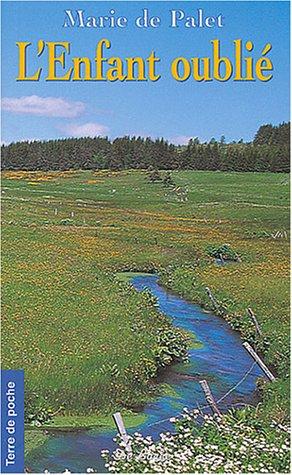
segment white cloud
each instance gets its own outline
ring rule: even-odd
[[[69,101],[62,98],[54,97],[42,97],[35,95],[30,96],[23,96],[19,98],[3,97],[1,103],[3,110],[20,114],[27,114],[50,117],[56,117],[73,118],[79,116],[85,109],[85,105],[83,102],[75,101]]]
[[[175,145],[187,145],[189,141],[192,137],[193,136],[178,135],[180,136],[175,136],[171,138],[169,138],[169,142]]]
[[[90,123],[80,124],[70,124],[64,125],[59,129],[61,130],[67,134],[67,135],[77,137],[93,137],[101,135],[105,135],[109,130],[109,128],[108,127],[98,123],[88,122]]]

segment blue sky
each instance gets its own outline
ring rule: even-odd
[[[289,119],[289,2],[99,2],[95,1],[47,2],[10,2],[2,2],[2,141],[6,143],[13,141],[99,134],[113,137],[125,135],[162,136],[176,143],[185,143],[191,137],[198,136],[202,141],[225,136],[227,140],[251,140],[259,126],[264,123],[276,124]],[[161,59],[159,71],[163,78],[154,83],[148,82],[46,82],[42,79],[38,82],[17,82],[18,54],[15,41],[30,41],[35,45],[40,38],[49,41],[70,41],[72,45],[72,55],[94,57],[96,43],[102,38],[108,38],[112,44],[109,56],[148,56],[153,49]],[[263,46],[269,41],[273,47],[269,55],[274,65],[273,79],[267,83],[257,82],[236,83],[231,80],[223,83],[215,82],[199,83],[191,79],[178,84],[171,76],[169,64],[176,57],[210,56],[210,39],[221,39],[222,54],[232,57],[232,43],[234,39],[252,40],[255,44],[254,55],[259,58]],[[124,29],[63,29],[65,8],[85,10],[88,15],[106,15],[110,8],[129,19],[129,26]],[[169,27],[169,9],[183,9],[187,15],[196,15],[197,8],[202,8],[206,15],[224,15],[224,27],[220,29],[187,29],[183,27],[173,29]],[[141,13],[142,8],[148,8],[152,14],[161,17],[162,25],[156,29],[140,30],[133,26],[133,19]],[[34,59],[30,62],[32,70],[41,64]]]

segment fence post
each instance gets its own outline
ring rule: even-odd
[[[247,312],[250,317],[252,320],[256,328],[257,333],[261,336],[262,334],[262,332],[259,325],[255,315],[251,308],[249,308],[251,307],[247,308]]]
[[[241,264],[242,260],[238,254],[236,252],[236,256],[237,262],[240,262]]]
[[[212,394],[208,384],[206,380],[202,380],[198,382],[201,386],[204,392],[206,400],[211,408],[214,414],[216,414],[219,416],[221,416],[222,415],[217,406],[214,398]]]
[[[222,253],[220,253],[219,256],[221,262],[223,265],[225,261],[224,260]]]
[[[261,359],[255,351],[248,342],[244,342],[243,345],[253,358],[258,364],[266,375],[270,380],[270,381],[274,382],[276,379],[275,377]]]
[[[121,415],[120,412],[118,412],[113,414],[113,418],[116,425],[118,431],[122,439],[126,446],[126,451],[130,454],[128,455],[132,455],[131,443],[130,442],[129,437],[126,431],[124,423]]]
[[[211,291],[209,287],[206,287],[205,289],[214,307],[217,309],[219,308],[219,306]]]

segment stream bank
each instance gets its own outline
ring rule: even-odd
[[[232,407],[248,404],[255,405],[258,401],[256,389],[256,382],[259,376],[263,376],[262,371],[256,365],[250,370],[253,360],[243,347],[239,334],[231,329],[227,322],[190,302],[165,290],[158,282],[158,276],[154,275],[144,274],[131,276],[131,282],[136,290],[140,292],[147,288],[157,299],[159,310],[170,317],[174,325],[188,332],[192,337],[194,343],[199,340],[203,345],[192,345],[189,351],[189,362],[176,364],[168,368],[160,377],[160,382],[168,384],[172,390],[167,394],[161,396],[144,407],[143,413],[146,417],[145,421],[137,427],[128,430],[129,433],[138,431],[145,435],[151,435],[154,440],[158,439],[160,433],[173,430],[173,426],[169,419],[180,414],[184,407],[191,408],[205,405],[205,400],[198,380],[204,379],[208,381],[216,400],[221,399],[220,410],[225,411]],[[83,472],[90,467],[99,472],[105,472],[104,462],[100,455],[102,449],[114,450],[115,444],[112,439],[117,434],[115,430],[101,431],[95,429],[88,431],[56,434],[27,458],[26,464],[33,472],[43,472],[45,468],[52,472],[60,472],[67,468],[72,472],[78,473]],[[248,374],[241,384],[235,387],[245,374]]]

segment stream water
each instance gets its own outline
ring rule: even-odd
[[[154,275],[142,275],[133,278],[131,282],[137,291],[141,291],[147,288],[157,297],[160,310],[172,319],[174,325],[187,330],[195,342],[199,341],[202,345],[193,345],[189,352],[189,363],[173,365],[163,373],[159,381],[170,384],[172,390],[169,394],[158,397],[156,401],[146,405],[143,411],[147,416],[147,420],[142,424],[128,431],[129,433],[138,431],[144,435],[150,435],[155,439],[159,438],[159,434],[164,431],[173,430],[173,425],[169,422],[169,418],[177,415],[186,407],[190,409],[206,404],[199,381],[205,378],[208,382],[216,401],[222,397],[242,379],[252,366],[253,360],[244,348],[238,333],[234,332],[223,319],[203,310],[198,306],[170,293],[158,284],[158,277]],[[26,462],[26,466],[34,472],[42,472],[46,469],[52,472],[62,472],[66,468],[75,473],[81,473],[86,472],[86,468],[90,467],[101,472],[105,472],[104,462],[100,455],[101,449],[113,450],[116,446],[112,439],[116,435],[116,431],[104,431],[92,430],[73,432],[59,433],[50,437],[46,443],[32,454]],[[246,404],[253,404],[257,403],[256,386],[256,381],[259,376],[264,376],[260,368],[256,364],[240,385],[233,390],[219,405],[222,411],[235,405]]]

